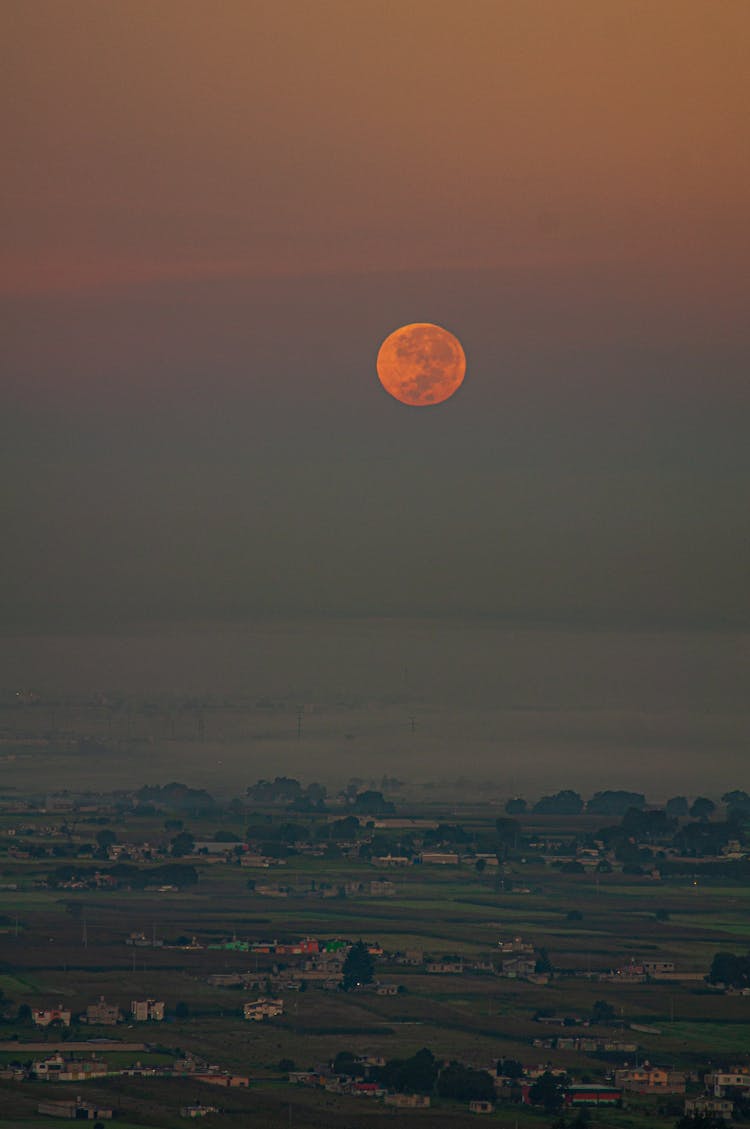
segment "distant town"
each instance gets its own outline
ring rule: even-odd
[[[346,783],[333,793],[321,784],[279,776],[249,784],[244,795],[225,802],[178,782],[109,793],[4,794],[0,798],[1,922],[0,1087],[19,1125],[38,1117],[165,1127],[199,1117],[209,1124],[288,1124],[289,1110],[297,1125],[351,1125],[381,1109],[424,1124],[469,1125],[479,1114],[504,1124],[709,1125],[750,1118],[750,967],[746,935],[750,864],[750,795],[738,788],[716,797],[676,795],[658,806],[636,791],[604,790],[585,798],[570,789],[532,797],[431,799],[397,778]]]

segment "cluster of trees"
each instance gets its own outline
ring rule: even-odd
[[[198,873],[192,865],[169,863],[153,867],[141,867],[127,863],[118,863],[108,868],[81,867],[70,864],[61,866],[50,872],[47,877],[48,884],[54,888],[68,882],[78,880],[84,882],[93,882],[95,873],[112,876],[118,886],[142,889],[148,886],[175,886],[181,889],[194,885],[198,882]]]
[[[359,814],[377,816],[394,814],[396,809],[394,804],[390,801],[386,800],[382,793],[377,790],[370,789],[357,793],[350,801],[351,809]]]
[[[298,811],[325,811],[325,802],[327,795],[327,789],[316,781],[305,787],[297,779],[284,776],[276,776],[273,781],[262,779],[245,789],[247,798],[259,804],[292,806]]]
[[[174,810],[198,817],[215,813],[219,807],[217,802],[205,789],[195,789],[178,782],[172,782],[163,786],[144,786],[135,794],[139,805],[148,805],[155,810],[160,809]]]
[[[644,810],[647,802],[644,794],[625,790],[606,790],[596,792],[586,803],[576,791],[565,789],[553,794],[542,796],[530,809],[535,814],[577,815],[585,811],[590,814],[614,816],[623,816],[631,810]],[[691,804],[685,796],[674,796],[667,801],[664,808],[667,817],[671,819],[683,818],[689,815],[696,820],[709,820],[716,810],[716,803],[707,797],[696,797]],[[750,793],[736,789],[722,795],[721,802],[726,806],[729,820],[736,822],[750,821]],[[526,800],[521,797],[515,797],[507,801],[505,809],[509,815],[525,814],[529,809]]]
[[[442,1097],[459,1101],[484,1100],[493,1100],[495,1095],[493,1080],[488,1072],[474,1069],[454,1061],[442,1067],[429,1049],[423,1048],[407,1059],[395,1058],[388,1061],[383,1067],[370,1069],[370,1077],[386,1089],[397,1092],[427,1094],[436,1093]],[[361,1067],[351,1052],[345,1051],[336,1056],[332,1067],[338,1073],[354,1077],[361,1072]]]
[[[260,804],[288,806],[298,811],[322,812],[326,810],[327,789],[322,785],[314,782],[305,788],[297,779],[283,776],[278,776],[272,781],[262,779],[247,788],[246,793],[248,799]],[[395,810],[394,804],[384,798],[382,791],[374,789],[360,790],[361,781],[353,781],[340,795],[353,811],[359,814],[383,815],[392,814]],[[401,781],[395,781],[396,786],[401,786]]]
[[[709,983],[722,984],[737,988],[750,988],[750,955],[741,956],[728,952],[719,952],[714,956],[708,977]]]
[[[375,961],[364,942],[360,940],[350,947],[343,965],[342,972],[342,987],[344,991],[349,991],[373,982]]]

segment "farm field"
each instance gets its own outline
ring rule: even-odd
[[[317,1127],[392,1124],[393,1110],[373,1098],[351,1096],[340,1082],[329,1088],[289,1083],[289,1071],[326,1071],[345,1054],[373,1063],[409,1061],[426,1047],[437,1062],[495,1075],[500,1061],[517,1062],[531,1079],[548,1070],[590,1085],[612,1083],[613,1071],[649,1061],[681,1074],[690,1092],[698,1092],[711,1062],[750,1066],[750,997],[706,982],[717,952],[747,950],[746,883],[690,873],[662,876],[657,867],[631,874],[621,866],[570,866],[577,850],[595,852],[599,821],[584,814],[512,819],[476,798],[425,801],[417,793],[398,798],[404,820],[353,818],[335,804],[330,812],[294,813],[271,803],[177,812],[163,805],[97,799],[81,814],[55,813],[33,805],[1,815],[0,980],[4,1017],[0,1027],[0,1082],[19,1125],[35,1124],[36,1103],[51,1085],[33,1080],[34,1063],[52,1055],[100,1062],[102,1076],[75,1085],[117,1113],[116,1123],[167,1128],[180,1123],[179,1105],[197,1102],[219,1106],[216,1124],[289,1125]],[[317,961],[292,952],[306,939],[320,952],[328,945],[371,948],[372,982],[348,991],[322,986],[313,974]],[[591,1110],[591,1124],[632,1129],[674,1125],[683,1098],[623,1093],[622,1109]],[[549,1110],[523,1104],[521,1087],[499,1077],[493,1124],[550,1125]],[[433,1091],[430,1110],[400,1109],[398,1117],[416,1125],[473,1125],[465,1103]],[[266,996],[281,1000],[280,1013],[259,1023],[243,1018],[244,1003]],[[136,1022],[130,1014],[131,1000],[164,1000],[164,1021]],[[35,1027],[30,1008],[68,1008],[71,1026]],[[119,1023],[85,1022],[88,1008],[102,999],[118,1008]],[[445,862],[422,861],[414,836],[431,834]],[[235,1089],[198,1078],[211,1070],[245,1080]],[[173,866],[175,881],[149,885],[147,875]],[[665,978],[642,971],[645,967],[670,969]],[[515,952],[528,963],[514,972]],[[406,854],[408,865],[388,861]]]

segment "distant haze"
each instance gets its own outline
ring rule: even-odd
[[[258,692],[331,704],[339,692],[358,699],[358,726],[374,725],[385,695],[405,695],[404,707],[365,737],[320,730],[313,760],[321,766],[387,764],[567,780],[716,778],[733,782],[748,747],[746,634],[750,629],[750,145],[750,6],[743,0],[568,0],[356,0],[121,3],[39,1],[1,6],[4,245],[0,253],[3,353],[0,393],[0,624],[4,693],[29,683],[48,692]],[[374,368],[379,343],[397,326],[425,320],[458,335],[468,361],[465,383],[444,406],[409,409],[383,391]],[[277,731],[269,745],[236,743],[232,773],[264,775],[307,757]],[[167,775],[203,771],[196,750],[182,751]],[[425,711],[408,746],[402,742],[409,711]],[[158,770],[145,755],[137,771]]]
[[[127,726],[136,743],[116,744],[109,754],[76,759],[72,779],[60,758],[31,750],[11,765],[13,779],[39,787],[38,767],[44,762],[46,785],[128,786],[177,778],[225,793],[242,790],[252,779],[287,773],[328,781],[387,773],[411,780],[489,779],[503,791],[537,795],[551,788],[574,786],[587,795],[602,787],[633,787],[656,799],[684,791],[714,794],[746,784],[750,704],[750,637],[715,633],[630,633],[521,630],[488,624],[354,621],[322,624],[314,622],[132,633],[127,635],[6,638],[0,647],[0,684],[35,687],[40,696],[35,725],[48,730],[51,702],[59,735],[80,725],[79,707],[87,705],[94,734],[107,738],[106,710],[92,708],[96,692],[125,696],[134,713]],[[206,745],[195,741],[195,709],[204,704]],[[176,735],[187,738],[184,744],[164,740],[164,718],[176,715]],[[123,706],[115,716],[115,736],[125,737]],[[17,712],[4,709],[4,726],[16,724]],[[303,714],[301,738],[296,736],[299,709]]]

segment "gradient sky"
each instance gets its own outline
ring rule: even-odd
[[[0,265],[4,334],[2,374],[3,532],[1,611],[6,628],[264,616],[486,616],[532,624],[727,627],[750,623],[749,267],[750,259],[750,7],[745,0],[355,0],[270,3],[114,0],[6,0],[2,9],[3,242]],[[409,409],[386,397],[373,365],[381,340],[397,325],[422,320],[443,324],[462,340],[470,365],[464,388],[440,408]]]

